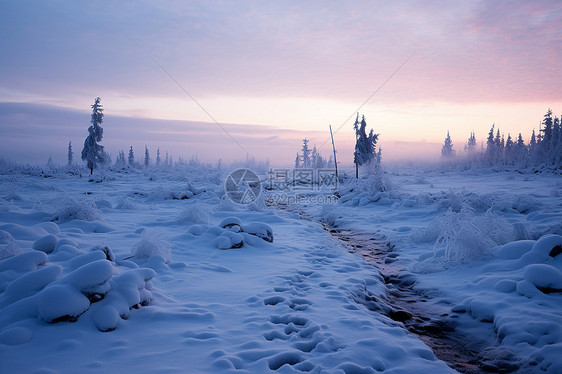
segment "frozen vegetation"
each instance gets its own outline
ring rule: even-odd
[[[223,372],[346,373],[455,372],[399,321],[377,310],[376,304],[387,300],[390,288],[376,268],[349,252],[323,226],[383,237],[393,252],[392,265],[422,293],[429,295],[427,308],[440,311],[479,352],[479,360],[488,367],[521,373],[562,372],[562,180],[555,173],[471,172],[397,170],[383,173],[381,169],[361,179],[343,177],[336,193],[340,197],[337,204],[268,206],[263,197],[249,205],[236,205],[225,196],[223,183],[228,172],[195,164],[146,170],[130,168],[91,171],[72,166],[41,168],[3,164],[0,180],[0,361],[5,373],[59,372],[64,373],[132,372],[201,373]]]

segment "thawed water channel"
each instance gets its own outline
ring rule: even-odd
[[[483,358],[479,354],[483,347],[481,342],[458,331],[454,319],[450,318],[450,308],[445,305],[439,305],[430,302],[430,296],[414,287],[415,279],[404,275],[399,266],[394,264],[399,254],[389,247],[384,238],[363,234],[350,230],[325,226],[326,230],[335,238],[341,242],[349,252],[363,257],[367,263],[377,268],[385,281],[388,292],[388,296],[386,300],[377,299],[369,295],[361,295],[356,298],[356,302],[364,305],[369,309],[386,315],[393,320],[402,323],[407,330],[415,335],[432,349],[436,357],[445,362],[451,367],[462,373],[506,373],[518,368],[510,366],[507,362],[497,364]]]

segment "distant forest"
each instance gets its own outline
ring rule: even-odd
[[[453,164],[463,164],[489,166],[506,166],[518,168],[530,168],[562,170],[562,139],[561,126],[562,118],[553,116],[552,110],[548,109],[542,121],[538,134],[533,130],[527,145],[520,132],[517,137],[513,137],[508,132],[507,137],[493,124],[488,133],[486,143],[482,142],[479,148],[477,144],[475,133],[471,133],[461,152],[457,152],[454,148],[449,132],[444,141],[441,152],[442,159]]]

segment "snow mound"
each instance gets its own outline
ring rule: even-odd
[[[561,259],[562,257],[559,257],[562,252],[562,236],[554,234],[549,234],[543,236],[537,240],[530,251],[521,257],[521,262],[524,264],[528,264],[549,262],[557,259]]]
[[[143,268],[128,270],[111,279],[111,294],[119,294],[123,299],[128,309],[135,308],[142,306],[148,305],[151,300],[152,296],[150,291],[151,285],[149,282],[152,278],[156,276],[156,272],[151,269]],[[127,311],[122,309],[120,315]]]
[[[99,331],[104,332],[115,330],[117,326],[120,319],[120,315],[118,311],[114,306],[110,305],[103,305],[93,313],[93,320],[95,324]]]
[[[109,289],[109,285],[107,282],[113,275],[113,265],[108,261],[104,259],[88,263],[78,268],[70,273],[59,281],[61,283],[71,285],[84,294],[90,301],[94,302],[102,299]]]
[[[0,261],[0,272],[3,271],[10,270],[16,272],[25,272],[37,269],[38,266],[43,264],[47,262],[47,256],[44,252],[36,251],[29,252],[25,252],[9,258]]]
[[[524,271],[524,276],[525,280],[534,285],[539,290],[544,293],[562,292],[562,272],[555,267],[545,264],[533,264],[527,266]]]
[[[217,248],[222,249],[226,249],[241,248],[244,243],[244,236],[238,233],[232,231],[224,230],[216,239]]]
[[[25,273],[9,283],[4,292],[0,298],[0,308],[21,299],[35,294],[49,284],[58,279],[62,272],[62,267],[58,265],[49,265],[38,269]]]
[[[535,243],[535,241],[531,240],[518,240],[520,241],[515,241],[504,245],[499,247],[495,250],[495,254],[497,258],[504,259],[517,259],[526,253],[530,251]]]
[[[154,189],[148,193],[149,200],[186,200],[191,198],[200,192],[189,182],[184,185],[167,186]]]
[[[256,236],[268,242],[273,242],[273,232],[272,228],[268,225],[263,223],[250,223],[242,225],[241,230],[246,233]]]
[[[209,227],[206,231],[206,233],[216,236],[214,240],[215,247],[221,249],[234,249],[243,247],[245,243],[252,245],[258,245],[264,241],[271,243],[273,240],[273,230],[269,225],[257,222],[245,223],[245,224],[237,217],[227,217],[220,222],[218,226]]]
[[[58,240],[56,236],[52,234],[50,234],[37,239],[33,244],[33,249],[47,253],[49,253],[53,252],[57,244]]]
[[[37,306],[40,317],[48,323],[53,323],[67,321],[73,322],[90,307],[90,300],[72,286],[60,284],[47,287],[37,295]]]
[[[227,217],[220,222],[218,226],[222,228],[232,228],[236,226],[238,226],[239,229],[241,225],[242,227],[242,221],[237,217]]]

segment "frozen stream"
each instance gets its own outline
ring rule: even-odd
[[[381,300],[368,295],[359,295],[355,300],[369,309],[386,315],[393,320],[404,324],[405,328],[429,346],[436,356],[454,369],[462,373],[507,373],[517,370],[517,366],[511,364],[509,358],[489,360],[479,353],[484,349],[484,343],[475,337],[466,335],[458,330],[456,321],[451,318],[450,306],[432,302],[431,297],[425,292],[414,287],[415,279],[403,275],[399,266],[394,265],[398,255],[386,242],[384,238],[360,233],[356,231],[325,226],[325,228],[332,236],[340,241],[350,253],[363,257],[367,263],[377,268],[382,276],[389,291],[387,300]]]

